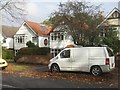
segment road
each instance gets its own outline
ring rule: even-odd
[[[48,78],[33,78],[21,76],[9,74],[3,74],[2,77],[2,86],[3,90],[5,89],[3,88],[20,88],[22,90],[31,90],[31,88],[107,88],[107,85],[93,84],[94,83],[89,84],[85,83],[81,83],[76,81],[72,82],[74,81],[64,80],[60,79],[62,80],[55,80]],[[114,89],[116,87],[111,87],[111,89]]]

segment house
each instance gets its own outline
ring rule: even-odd
[[[22,25],[20,26],[18,30],[14,36],[14,47],[15,51],[19,50],[20,48],[27,47],[26,44],[29,40],[30,41],[36,45],[38,45],[40,47],[49,47],[48,40],[49,35],[52,30],[53,29],[49,26],[41,24],[34,22],[28,21],[24,21]]]
[[[116,32],[117,32],[117,35],[120,41],[120,10],[118,8],[114,8],[106,17],[98,26],[97,29],[98,27],[101,33],[101,35],[99,35],[105,37],[106,35],[106,31],[105,33],[106,29],[110,28]]]
[[[62,26],[59,26],[55,28],[50,34],[50,39],[49,37],[51,52],[53,57],[54,57],[62,50],[67,47],[70,48],[68,47],[72,47],[76,46],[74,43],[73,38],[70,36],[72,35],[70,35],[64,30],[63,30]]]
[[[2,47],[4,47],[8,49],[13,49],[14,46],[13,41],[13,37],[16,32],[17,32],[18,28],[19,27],[8,26],[4,26],[3,24],[2,28],[2,32],[1,41]]]

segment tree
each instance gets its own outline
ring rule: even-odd
[[[102,37],[102,41],[101,44],[106,45],[107,45],[113,49],[114,53],[116,53],[120,51],[120,41],[118,37],[117,36],[117,32],[114,30],[115,29],[109,26],[107,28],[106,26],[105,37]]]
[[[53,25],[52,21],[48,20],[44,20],[41,24],[50,25],[48,26],[53,26]]]
[[[59,8],[59,10],[52,13],[52,15],[50,19],[50,20],[53,24],[53,28],[54,28],[60,25],[64,25],[64,27],[67,33],[69,33],[73,38],[75,44],[79,45],[83,45],[83,46],[96,44],[99,42],[96,42],[96,38],[98,38],[98,36],[99,32],[96,29],[97,25],[101,22],[101,17],[100,19],[99,14],[101,11],[99,9],[100,5],[98,6],[91,5],[88,3],[84,2],[80,2],[76,1],[70,2],[69,1],[65,3],[64,4],[60,3]]]
[[[2,15],[2,20],[4,21],[8,20],[12,22],[16,21],[15,22],[17,21],[15,20],[20,20],[24,19],[24,18],[26,14],[26,12],[25,8],[24,8],[26,3],[25,0],[0,0],[0,12]]]
[[[39,47],[30,41],[29,40],[26,44],[27,46],[31,48],[34,48]]]

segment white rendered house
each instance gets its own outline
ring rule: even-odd
[[[49,33],[51,32],[51,27],[44,25],[34,22],[28,21],[24,21],[23,23],[18,30],[14,36],[14,48],[16,51],[20,49],[20,48],[27,47],[26,44],[29,40],[30,41],[36,45],[38,45],[40,47],[49,47],[48,42]]]
[[[62,29],[62,26],[59,26],[55,28],[50,34],[50,39],[49,37],[50,41],[49,39],[50,43],[50,46],[51,52],[54,58],[61,50],[62,50],[70,45],[73,47],[77,45],[74,44],[73,37],[72,39],[71,35],[69,35],[66,31]]]
[[[110,27],[108,28],[112,28],[116,33],[117,31],[117,35],[120,41],[120,9],[116,8],[114,8],[106,17],[98,26],[99,30],[101,31],[101,35],[99,35],[105,37],[106,35],[105,31],[106,29],[106,28]]]
[[[14,48],[13,37],[16,32],[17,32],[18,28],[19,27],[6,26],[3,25],[2,28],[2,34],[1,39],[2,47],[4,47],[8,49],[13,49]]]

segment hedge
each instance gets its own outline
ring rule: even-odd
[[[50,53],[50,48],[46,47],[35,47],[37,48],[33,47],[35,48],[28,47],[26,48],[22,48],[19,50],[18,51],[16,55],[14,60],[16,61],[16,60],[25,55],[46,55]]]
[[[35,48],[21,48],[17,53],[17,55],[48,55],[46,54],[50,53],[50,48],[46,47],[40,47],[42,48],[37,47]]]
[[[7,48],[2,48],[2,58],[5,59],[14,59],[14,51],[13,50],[5,49]]]

